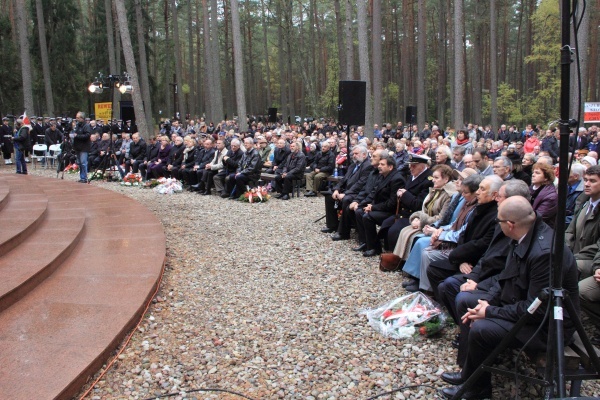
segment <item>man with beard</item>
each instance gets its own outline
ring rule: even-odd
[[[321,230],[324,233],[329,233],[337,231],[339,226],[338,217],[338,209],[342,209],[342,216],[355,213],[349,211],[349,207],[366,183],[367,179],[373,168],[368,159],[368,151],[365,146],[359,145],[352,148],[352,156],[354,163],[350,165],[349,171],[337,184],[333,189],[333,193],[325,195],[326,227]],[[341,234],[338,230],[332,237],[333,240],[347,240],[349,237],[349,225],[343,228]]]

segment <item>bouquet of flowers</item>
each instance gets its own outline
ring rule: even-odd
[[[163,178],[165,177],[157,179],[159,184],[153,190],[161,194],[170,194],[182,192],[183,188],[181,183],[177,179],[173,178]]]
[[[268,188],[263,186],[250,189],[251,188],[247,187],[247,191],[239,197],[239,200],[244,202],[253,203],[267,202],[271,196],[269,195]]]
[[[391,337],[395,339],[403,339],[418,335],[431,336],[441,331],[446,324],[447,316],[441,309],[439,305],[422,293],[418,292],[398,298],[383,305],[375,309],[362,311],[362,314],[367,316],[369,324],[376,330],[387,337]]]
[[[124,176],[121,185],[126,186],[140,186],[142,181],[142,178],[140,174],[128,173],[128,174]]]
[[[74,163],[67,165],[64,170],[66,172],[70,174],[78,173],[79,172],[79,168],[78,164]]]
[[[152,179],[147,181],[143,184],[143,188],[147,188],[150,189],[154,188],[159,185],[160,185],[160,182],[156,179]]]

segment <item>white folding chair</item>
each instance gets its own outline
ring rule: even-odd
[[[35,144],[33,147],[32,160],[33,166],[34,164],[34,170],[36,167],[36,160],[39,162],[45,159],[48,148],[47,145],[43,144]]]
[[[46,167],[48,167],[49,160],[52,160],[52,164],[54,167],[54,163],[58,158],[61,152],[61,145],[59,144],[49,145],[48,151],[46,155]]]

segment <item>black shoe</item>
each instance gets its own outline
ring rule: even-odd
[[[196,185],[191,185],[190,184],[189,189],[193,191],[195,190],[199,190],[200,189],[200,185],[198,184],[194,184]]]
[[[274,197],[278,198],[276,199],[280,199],[285,195],[282,193],[280,194]]]
[[[379,255],[381,252],[377,250],[373,249],[369,250],[368,250],[364,252],[363,253],[363,257],[371,257]]]
[[[366,243],[358,243],[360,244],[356,247],[352,248],[352,251],[365,251],[367,248]]]
[[[230,197],[229,194],[225,193],[224,193],[220,195],[221,197],[222,198],[226,198]]]
[[[419,291],[419,283],[418,281],[414,281],[416,282],[412,284],[405,287],[405,290],[409,292],[414,293]]]
[[[331,229],[327,227],[324,228],[320,230],[322,231],[320,232],[325,233],[332,233],[336,231],[333,229]]]
[[[474,399],[484,399],[491,398],[492,394],[492,390],[491,386],[486,386],[482,388],[471,388],[462,394],[461,399],[473,400]],[[449,399],[453,398],[463,385],[461,385],[441,389],[441,393],[443,397]]]
[[[452,347],[458,349],[460,344],[460,334],[457,334],[453,340],[451,342]]]
[[[347,237],[343,236],[336,232],[331,238],[334,241],[349,240],[349,237]]]
[[[286,194],[284,195],[279,199],[284,200],[288,200],[290,199],[289,195]]]
[[[84,179],[81,179],[77,182],[82,183],[88,183],[88,181]]]
[[[202,195],[211,195],[211,191],[209,190],[202,192],[198,192]]]
[[[444,372],[441,376],[442,380],[443,380],[448,383],[454,385],[460,385],[464,383],[465,381],[462,377],[462,376],[461,372]]]
[[[317,195],[314,191],[310,191],[306,193],[305,192],[304,197],[316,197]]]
[[[227,198],[230,200],[237,200],[238,198],[234,196],[231,196]]]
[[[413,285],[418,282],[417,281],[417,280],[413,278],[410,278],[402,282],[402,287],[405,288],[408,286]]]

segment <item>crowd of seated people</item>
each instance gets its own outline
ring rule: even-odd
[[[408,291],[420,291],[430,294],[446,307],[461,330],[454,343],[458,349],[457,364],[462,371],[444,373],[442,379],[453,385],[443,392],[450,397],[513,325],[549,278],[548,260],[557,213],[557,171],[559,136],[556,130],[529,126],[524,131],[504,126],[497,132],[471,125],[456,132],[434,126],[419,131],[415,126],[376,129],[374,139],[366,138],[362,129],[351,129],[348,148],[346,133],[333,122],[305,124],[301,126],[254,124],[247,132],[239,133],[234,124],[222,122],[209,134],[174,132],[151,139],[142,152],[139,135],[134,135],[123,157],[126,171],[139,171],[144,178],[172,176],[182,180],[187,189],[206,195],[211,194],[213,187],[222,198],[237,199],[248,186],[258,186],[262,176],[270,176],[273,190],[281,200],[291,199],[293,188],[305,179],[308,198],[324,194],[326,225],[322,230],[334,241],[349,241],[351,248],[368,258],[390,251],[399,257],[405,280],[402,284]],[[600,168],[597,164],[598,153],[585,146],[598,142],[597,127],[574,133],[569,140],[570,153],[574,158],[568,181],[566,232],[563,281],[578,311],[580,306],[600,324],[600,209]],[[487,396],[491,390],[490,376],[484,374],[466,394],[466,399]],[[515,343],[527,342],[543,316],[536,312],[530,324],[519,334]],[[573,333],[573,325],[567,312],[565,316],[565,340]],[[532,346],[545,344],[546,329],[541,329]],[[341,159],[350,157],[338,177],[333,177]],[[351,242],[353,228],[358,242]]]

